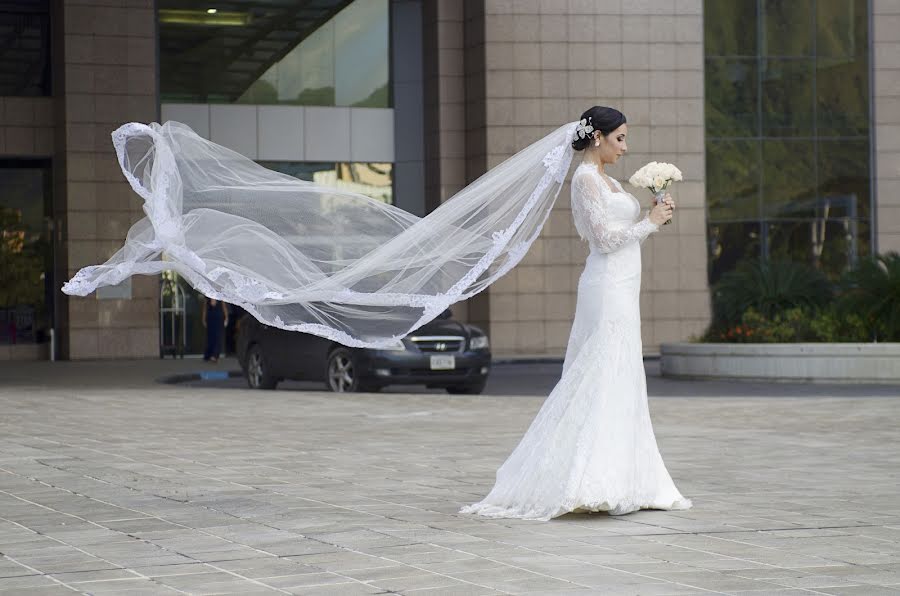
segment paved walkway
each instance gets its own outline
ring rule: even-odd
[[[197,369],[200,363],[149,362],[132,364],[74,363],[3,365],[0,376],[0,594],[406,594],[417,596],[496,594],[900,594],[900,400],[878,393],[839,397],[790,397],[790,387],[771,385],[766,396],[690,397],[655,393],[650,406],[661,451],[679,489],[694,500],[694,509],[682,512],[641,511],[626,516],[568,515],[548,523],[485,519],[457,514],[458,506],[478,499],[489,489],[496,468],[514,446],[541,403],[540,397],[361,394],[345,396],[288,391],[258,392],[161,385],[152,381],[176,368]]]

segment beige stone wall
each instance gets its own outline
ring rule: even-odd
[[[83,266],[103,262],[120,247],[131,224],[143,216],[141,202],[124,180],[110,142],[110,133],[125,121],[156,121],[158,110],[154,0],[130,0],[114,3],[101,0],[82,0],[56,4],[54,74],[56,133],[54,163],[54,199],[64,224],[66,242],[60,256],[65,268],[60,277],[70,276]],[[99,299],[95,294],[82,298],[63,298],[63,317],[69,333],[63,335],[62,356],[71,359],[146,357],[158,355],[158,277],[136,276],[132,281],[132,299]]]
[[[483,40],[485,90],[483,131],[468,129],[470,141],[482,131],[487,167],[493,166],[562,123],[576,119],[584,109],[595,104],[619,107],[630,120],[629,155],[609,173],[622,181],[650,159],[674,162],[684,171],[685,181],[672,190],[680,206],[677,221],[645,242],[642,299],[644,350],[654,353],[661,342],[685,339],[703,329],[709,317],[705,238],[702,17],[702,0],[646,0],[639,2],[612,0],[485,0]],[[574,312],[577,281],[589,248],[576,235],[571,218],[567,185],[541,237],[517,269],[489,289],[489,320],[494,353],[563,355]],[[649,201],[649,196],[635,192],[639,199]]]
[[[873,0],[872,33],[873,51],[874,129],[876,180],[876,221],[877,247],[879,252],[900,251],[900,4],[895,0]]]

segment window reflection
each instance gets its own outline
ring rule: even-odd
[[[868,51],[866,45],[868,21],[867,6],[866,0],[818,0],[816,14],[816,52],[819,57],[849,57],[864,58]]]
[[[867,140],[842,140],[840,141],[821,141],[818,146],[818,196],[827,201],[831,212],[856,218],[868,219],[870,215],[870,204],[868,199],[870,194],[870,161],[869,144]]]
[[[371,197],[388,204],[393,204],[392,185],[392,163],[337,162],[284,162],[262,161],[259,163],[265,168],[328,187],[338,188]]]
[[[709,261],[708,272],[710,285],[715,284],[725,272],[733,270],[741,260],[758,258],[760,254],[760,224],[756,222],[732,222],[730,223],[710,223],[707,230],[709,244],[708,249]]]
[[[51,273],[52,256],[48,223],[49,209],[49,164],[11,161],[0,162],[0,264],[0,344],[40,343],[49,341],[49,331],[51,327],[54,286]]]
[[[833,216],[826,215],[817,219],[786,221],[771,221],[765,223],[764,237],[767,243],[766,251],[769,259],[776,260],[788,260],[812,265],[822,270],[833,278],[843,271],[854,266],[867,251],[868,242],[861,242],[860,238],[868,238],[868,229],[866,223],[849,217]]]
[[[810,59],[762,59],[761,64],[761,102],[762,130],[763,136],[807,136],[813,134],[813,75],[814,61]]]
[[[816,189],[816,181],[814,143],[810,141],[776,140],[762,141],[763,171],[762,180],[763,216],[772,218],[787,217],[812,216]]]
[[[861,136],[868,135],[869,120],[868,89],[868,60],[827,58],[818,60],[816,66],[816,125],[820,136]]]
[[[745,258],[785,258],[811,263],[834,278],[869,251],[871,187],[870,179],[868,18],[866,0],[739,0],[733,1],[705,0],[706,160],[710,283]]]
[[[357,0],[336,11],[344,2],[324,0],[313,5],[287,10],[273,0],[264,0],[256,3],[245,26],[215,26],[171,20],[162,21],[160,30],[161,94],[163,101],[212,103],[279,104],[337,106],[390,107],[389,78],[389,0]],[[171,0],[161,0],[160,10],[168,10]]]
[[[753,136],[758,128],[757,116],[758,110],[758,67],[756,59],[738,58],[716,58],[706,58],[705,86],[706,92],[706,111],[707,133],[712,136]]]
[[[48,0],[30,0],[25,2],[4,3],[0,8],[0,39],[2,39],[2,52],[0,52],[0,96],[51,96],[50,53],[50,24]]]
[[[784,57],[793,56],[809,56],[813,54],[813,0],[763,0],[762,5],[764,20],[762,51],[763,55]]]
[[[755,27],[747,25],[757,22],[758,0],[706,0],[704,8],[704,35],[706,40],[705,49],[706,56],[755,56],[757,52],[757,37]]]
[[[736,219],[755,219],[759,217],[760,178],[759,161],[759,148],[756,142],[744,140],[714,140],[707,143],[707,187],[707,201],[710,218],[717,221]]]
[[[382,107],[388,105],[388,11],[387,0],[367,0],[354,2],[335,17],[335,38],[334,42],[335,70],[338,74],[335,86],[335,102],[339,106]]]

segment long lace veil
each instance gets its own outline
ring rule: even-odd
[[[85,296],[100,286],[118,284],[129,276],[174,270],[206,296],[241,306],[266,325],[320,335],[349,346],[381,348],[431,320],[451,304],[479,293],[517,264],[541,231],[566,177],[572,157],[571,143],[577,122],[564,125],[487,172],[422,219],[378,200],[347,191],[321,186],[268,170],[235,152],[205,140],[181,123],[171,121],[161,124],[126,123],[112,134],[119,163],[131,187],[143,198],[146,216],[131,227],[124,245],[104,264],[82,268],[62,289],[68,294]]]

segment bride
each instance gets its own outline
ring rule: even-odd
[[[693,504],[678,492],[660,456],[649,415],[640,328],[639,297],[641,274],[640,243],[670,218],[675,204],[669,196],[640,220],[640,203],[603,170],[628,150],[626,117],[616,109],[595,106],[583,113],[572,148],[585,154],[571,181],[571,200],[574,222],[579,235],[590,243],[590,253],[579,281],[576,312],[560,379],[514,451],[496,473],[496,483],[485,499],[460,511],[489,517],[546,520],[574,511],[606,511],[613,516],[641,509],[689,509]]]
[[[540,234],[565,180],[575,151],[585,152],[572,180],[572,208],[577,230],[592,248],[579,284],[578,303],[561,379],[519,445],[499,471],[495,487],[484,500],[463,510],[488,516],[548,519],[575,510],[605,510],[618,515],[641,508],[682,509],[692,506],[675,487],[660,457],[649,417],[640,337],[639,294],[641,268],[639,243],[671,216],[674,205],[670,197],[639,221],[640,205],[602,170],[626,151],[626,118],[614,109],[593,107],[577,122],[566,123],[482,175],[422,219],[393,205],[345,189],[322,186],[268,170],[244,156],[204,139],[182,123],[125,123],[111,134],[122,174],[143,202],[146,216],[131,226],[123,246],[104,263],[81,268],[62,288],[68,295],[85,296],[100,287],[118,284],[130,276],[172,270],[208,297],[239,306],[266,325],[318,335],[344,346],[404,350],[401,338],[436,317],[451,304],[475,296],[517,265]]]

